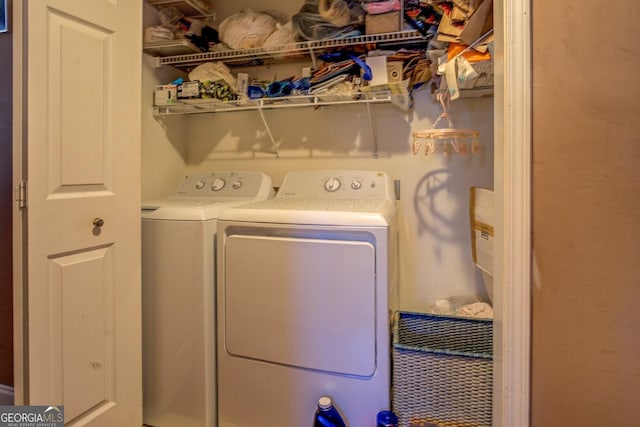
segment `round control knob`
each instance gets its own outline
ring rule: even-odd
[[[362,185],[361,181],[357,180],[354,179],[351,183],[351,187],[353,190],[357,190],[361,188],[362,186]]]
[[[220,178],[215,178],[211,186],[212,191],[219,191],[223,189],[225,187],[226,183],[224,179]]]
[[[204,188],[205,184],[206,184],[205,181],[201,180],[196,183],[196,189],[200,190],[200,189]]]
[[[234,181],[232,184],[232,188],[236,190],[241,188],[242,186],[242,182],[240,181]]]
[[[330,178],[325,182],[324,186],[325,190],[329,192],[333,192],[337,191],[340,187],[341,186],[341,182],[336,178]]]

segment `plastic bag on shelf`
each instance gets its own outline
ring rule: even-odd
[[[199,65],[189,73],[189,79],[192,81],[198,81],[202,82],[207,81],[214,81],[223,80],[232,88],[236,88],[236,80],[229,68],[224,63],[217,61],[213,62],[207,62]]]
[[[351,0],[305,0],[299,12],[292,17],[292,25],[296,39],[301,41],[308,40],[334,39],[360,35],[362,34],[361,28],[365,13],[359,2]]]
[[[277,28],[263,43],[263,47],[268,48],[274,48],[288,45],[295,42],[293,35],[292,24],[290,20],[288,23],[282,24],[278,23],[276,24]]]
[[[175,7],[169,7],[159,10],[159,16],[162,26],[173,31],[177,38],[184,37],[190,41],[202,51],[205,52],[209,51],[210,47],[220,42],[218,31],[211,27],[201,20],[185,17],[180,10]]]
[[[261,12],[256,12],[250,9],[243,9],[238,13],[231,15],[223,20],[219,27],[220,39],[226,44],[233,49],[248,49],[262,47],[264,43],[271,34],[277,30],[277,20],[271,13]]]

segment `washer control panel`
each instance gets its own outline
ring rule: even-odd
[[[196,173],[186,176],[171,195],[170,198],[204,198],[208,199],[215,198],[253,198],[265,191],[271,191],[271,180],[264,174],[260,172],[208,172],[204,173]]]
[[[393,182],[386,173],[377,171],[324,170],[326,171],[301,171],[291,172],[286,175],[276,197],[283,198],[316,198],[357,199],[386,198],[393,197],[394,191]]]

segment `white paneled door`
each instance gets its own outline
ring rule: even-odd
[[[23,255],[27,273],[23,279],[26,288],[25,307],[24,374],[25,403],[33,405],[64,405],[66,425],[139,427],[142,423],[141,368],[140,201],[140,154],[141,0],[30,0],[19,3],[19,22],[15,27],[22,57],[20,77],[23,95],[21,103],[23,176],[26,181],[26,234]]]

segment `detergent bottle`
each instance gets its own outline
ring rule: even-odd
[[[332,399],[328,396],[323,396],[319,398],[314,418],[314,427],[346,427],[345,422],[337,409],[334,405]]]

